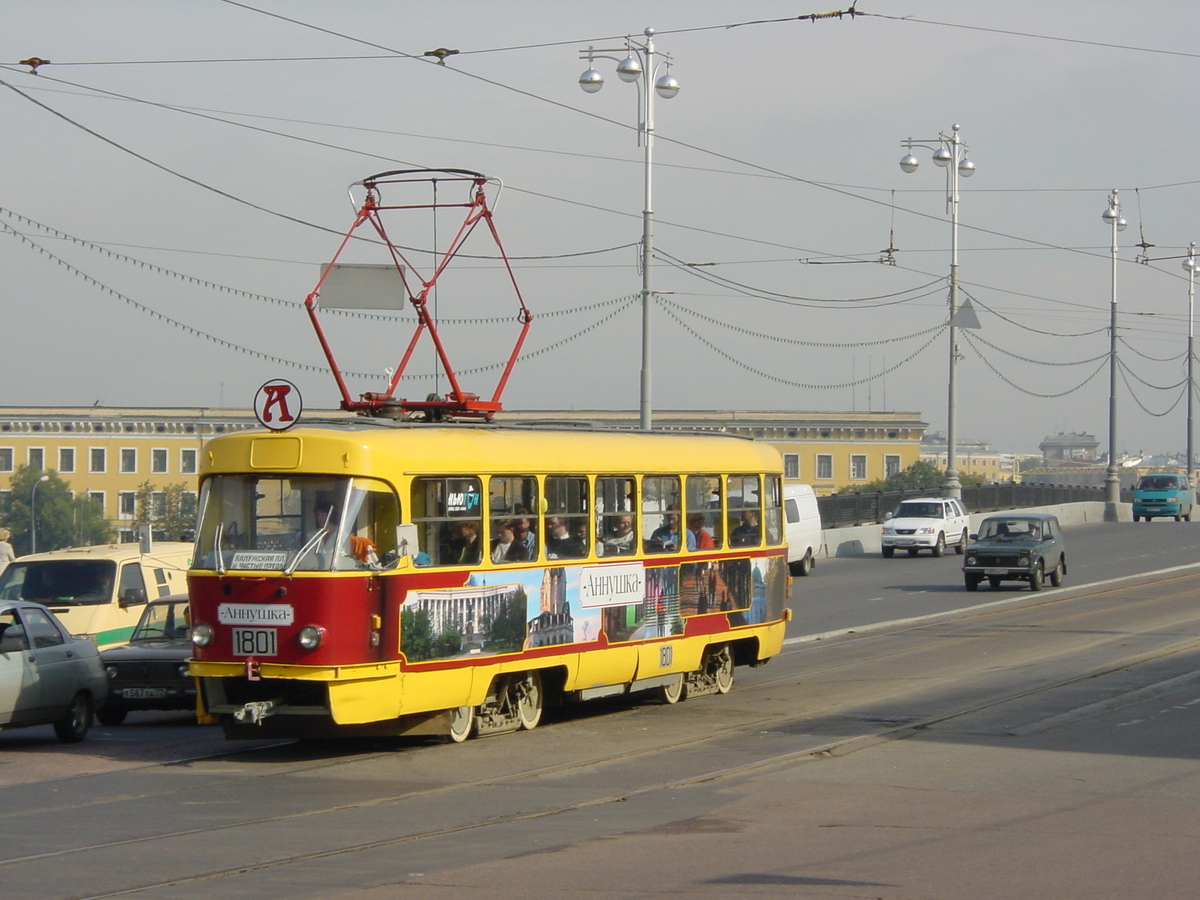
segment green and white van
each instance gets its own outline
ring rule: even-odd
[[[72,634],[94,640],[101,648],[127,642],[148,599],[186,592],[186,577],[193,551],[192,543],[158,542],[145,554],[136,543],[117,544],[65,549],[20,557],[0,573],[0,599],[34,601],[49,607]]]

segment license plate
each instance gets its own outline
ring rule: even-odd
[[[166,688],[126,688],[122,690],[122,697],[125,699],[166,699],[169,695],[169,690]]]
[[[233,646],[233,654],[239,656],[277,656],[277,628],[233,628],[232,632]]]
[[[1006,567],[1002,568],[985,568],[984,573],[986,575],[1007,575],[1010,570]]]

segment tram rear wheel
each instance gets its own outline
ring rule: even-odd
[[[466,706],[460,706],[450,712],[450,729],[446,736],[447,741],[451,743],[460,743],[465,741],[473,734],[475,727],[476,711],[474,707]]]
[[[715,679],[716,693],[723,694],[729,693],[732,688],[734,679],[734,659],[729,645],[725,645],[713,652],[709,665]]]
[[[520,679],[513,682],[509,688],[513,695],[518,714],[520,727],[527,730],[531,730],[539,724],[543,710],[543,695],[541,677],[539,673],[535,671],[526,673]]]

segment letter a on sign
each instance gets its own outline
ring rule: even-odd
[[[255,410],[258,421],[265,427],[272,430],[284,430],[295,424],[302,411],[302,399],[298,388],[291,382],[281,379],[276,379],[261,385],[255,397]]]

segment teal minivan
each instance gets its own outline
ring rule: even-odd
[[[1174,517],[1175,521],[1190,521],[1194,498],[1192,488],[1185,473],[1152,473],[1141,476],[1135,488],[1132,507],[1133,521],[1137,522],[1144,517],[1147,522],[1156,517]]]

